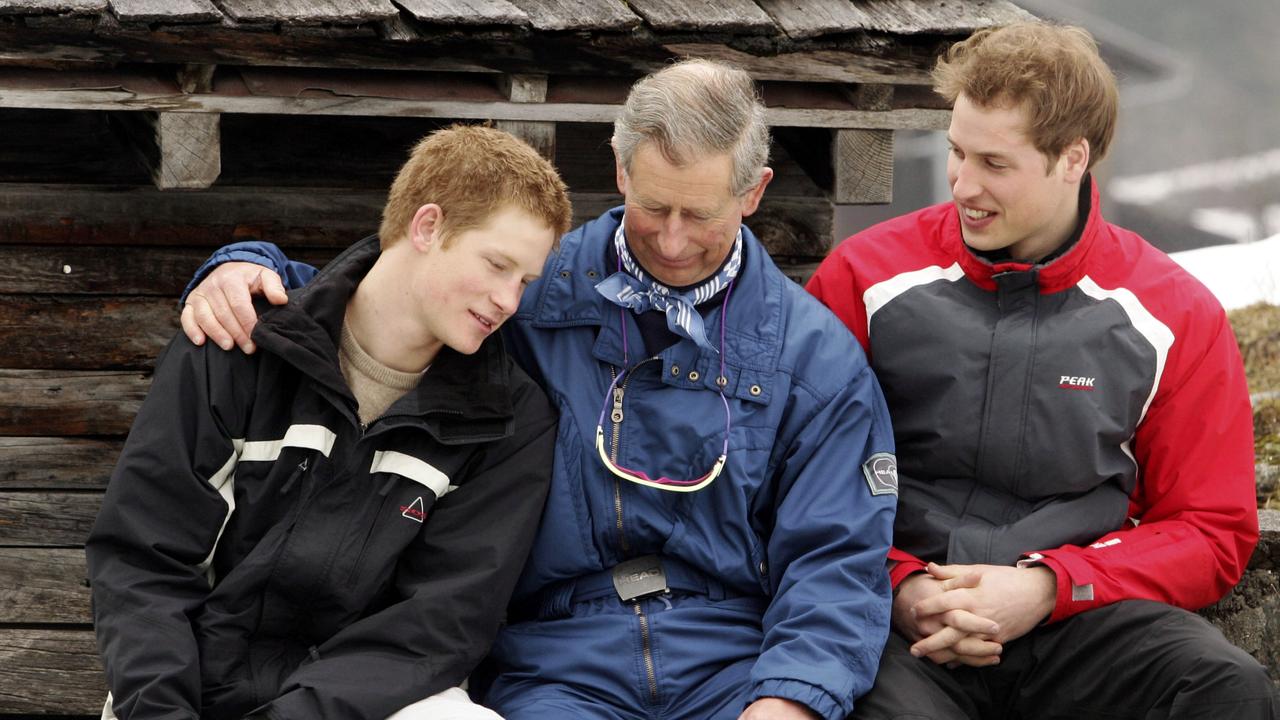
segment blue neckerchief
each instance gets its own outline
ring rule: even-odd
[[[668,328],[674,333],[693,340],[699,347],[718,352],[706,337],[703,319],[694,306],[713,297],[731,283],[741,269],[742,249],[742,233],[740,227],[729,259],[716,275],[694,288],[684,291],[674,290],[647,276],[630,254],[623,231],[625,215],[614,235],[615,248],[622,268],[595,286],[597,291],[612,303],[630,309],[638,315],[653,309],[665,313]]]

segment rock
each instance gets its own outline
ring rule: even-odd
[[[1201,611],[1202,615],[1220,629],[1229,640],[1252,655],[1267,668],[1273,680],[1280,687],[1280,510],[1259,510],[1259,521],[1261,532],[1260,540],[1241,582],[1219,602]]]

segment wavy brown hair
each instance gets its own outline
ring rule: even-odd
[[[442,246],[447,246],[456,233],[484,225],[493,214],[507,207],[516,207],[528,212],[554,230],[557,239],[570,228],[571,210],[566,187],[552,164],[526,143],[507,133],[493,128],[474,125],[455,125],[435,132],[418,142],[393,182],[383,213],[380,236],[383,249],[405,237],[414,216],[422,204],[435,203],[441,207]]]
[[[1028,135],[1034,146],[1052,163],[1068,145],[1083,137],[1090,144],[1089,170],[1105,156],[1114,133],[1118,109],[1118,91],[1114,74],[1099,55],[1097,43],[1087,31],[1078,27],[1028,22],[978,31],[966,40],[952,46],[937,62],[932,73],[934,90],[953,104],[961,94],[980,107],[1026,107],[1029,119]]]

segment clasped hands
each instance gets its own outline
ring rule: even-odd
[[[988,565],[940,565],[930,562],[926,572],[909,576],[900,583],[894,599],[892,623],[896,630],[913,642],[911,654],[951,667],[962,665],[982,667],[998,664],[1005,643],[1022,636],[1049,616],[1053,610],[1056,594],[1056,578],[1052,570],[1043,566],[1020,567]]]

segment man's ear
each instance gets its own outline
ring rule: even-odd
[[[443,212],[439,205],[432,202],[419,207],[412,220],[409,229],[409,239],[415,249],[420,252],[425,252],[432,247],[439,246],[441,242],[441,229],[443,218]]]
[[[1064,170],[1064,179],[1071,183],[1080,183],[1089,168],[1090,150],[1088,139],[1081,138],[1067,146],[1061,157]]]
[[[626,187],[627,179],[625,170],[622,162],[615,148],[614,150],[616,185],[619,193],[625,197],[627,193]]]
[[[766,188],[770,182],[774,175],[774,171],[768,167],[763,167],[761,170],[760,178],[757,184],[750,188],[744,196],[744,204],[742,214],[744,217],[749,216],[756,211]]]

